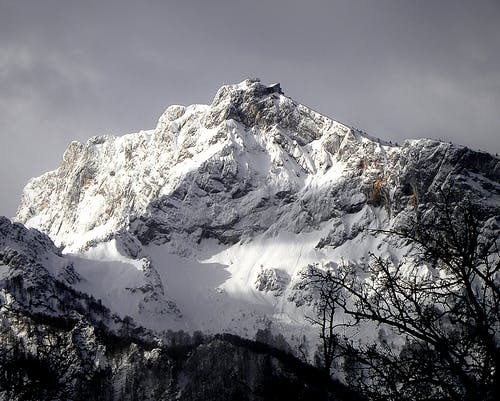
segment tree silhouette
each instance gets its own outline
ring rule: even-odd
[[[499,248],[500,217],[496,210],[488,210],[467,196],[462,198],[452,193],[440,193],[432,202],[419,208],[406,224],[394,231],[380,231],[378,235],[385,235],[388,241],[397,241],[401,247],[413,244],[413,263],[394,262],[390,259],[372,255],[371,263],[361,266],[342,264],[336,273],[323,272],[324,286],[332,288],[336,295],[332,300],[344,313],[352,318],[351,324],[370,321],[396,332],[407,341],[399,349],[381,341],[376,345],[358,347],[345,343],[343,349],[350,352],[350,370],[357,373],[357,382],[367,395],[374,399],[423,399],[484,400],[497,399],[500,368],[500,339],[499,278],[500,262]],[[325,314],[334,309],[325,303]],[[332,326],[327,316],[327,328]],[[339,287],[343,295],[339,296]]]
[[[326,265],[321,269],[311,265],[302,274],[302,279],[307,282],[312,292],[316,293],[318,301],[315,307],[315,315],[309,315],[305,317],[310,323],[319,327],[320,349],[318,364],[330,375],[333,362],[338,355],[340,348],[340,339],[339,328],[345,324],[340,322],[337,315],[339,308],[339,304],[343,304],[344,299],[342,289],[340,282],[345,281],[346,278],[341,275],[332,263]]]

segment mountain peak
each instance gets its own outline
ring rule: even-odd
[[[278,118],[280,105],[287,103],[290,99],[283,97],[280,84],[276,84],[268,86],[264,85],[257,79],[248,79],[238,84],[228,85],[224,85],[218,90],[210,107],[210,111],[207,116],[206,125],[209,128],[216,126],[225,120],[232,119],[249,127],[261,124],[272,124]]]
[[[259,78],[249,78],[236,84],[230,84],[224,85],[218,90],[213,103],[217,103],[219,99],[231,92],[246,92],[251,95],[255,97],[263,97],[274,93],[283,94],[280,83],[275,83],[268,85],[264,84]]]

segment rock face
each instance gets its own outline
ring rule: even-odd
[[[161,117],[155,130],[118,137],[94,137],[85,144],[75,142],[70,145],[59,168],[31,181],[25,188],[17,217],[19,221],[44,232],[67,251],[82,251],[125,231],[143,244],[171,242],[198,243],[207,238],[214,238],[225,244],[233,244],[267,230],[271,233],[282,231],[300,232],[314,230],[322,223],[339,215],[357,212],[367,205],[374,207],[384,206],[393,215],[440,188],[461,183],[466,187],[479,176],[478,186],[498,196],[499,161],[492,156],[432,140],[409,141],[400,146],[392,146],[323,116],[283,95],[277,86],[266,86],[255,80],[247,80],[240,84],[221,87],[210,106],[170,106]]]

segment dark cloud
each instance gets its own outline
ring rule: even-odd
[[[494,152],[500,152],[499,130],[500,122],[500,1],[488,1],[312,0],[306,1],[284,0],[251,1],[227,0],[116,1],[74,0],[1,0],[0,5],[0,156],[0,214],[13,215],[23,186],[27,180],[57,166],[67,145],[73,140],[85,140],[92,135],[104,133],[120,134],[154,127],[157,117],[169,103],[208,103],[220,85],[256,76],[268,82],[279,81],[287,94],[329,116],[384,138],[401,141],[406,138],[423,136],[445,139]]]

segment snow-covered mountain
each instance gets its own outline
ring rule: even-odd
[[[71,143],[59,168],[31,180],[25,188],[15,222],[0,216],[0,364],[8,373],[0,376],[0,399],[11,399],[9,393],[28,400],[22,382],[29,379],[28,389],[48,399],[233,399],[243,392],[251,399],[308,399],[354,399],[346,389],[285,353],[290,352],[311,363],[319,340],[318,329],[307,319],[316,314],[317,294],[304,280],[304,273],[313,267],[366,264],[372,254],[389,258],[398,265],[418,266],[411,242],[377,235],[377,231],[408,227],[416,213],[428,210],[435,193],[450,191],[472,197],[481,214],[485,232],[497,236],[500,225],[500,160],[490,154],[430,139],[409,140],[400,145],[388,143],[318,113],[284,95],[279,84],[267,86],[254,79],[220,88],[211,105],[169,106],[154,129],[119,137],[107,136],[92,137],[86,144]],[[350,332],[350,340],[367,342],[397,337],[367,323]]]
[[[24,191],[16,220],[47,234],[62,251],[58,257],[74,271],[72,289],[91,295],[121,317],[130,316],[139,324],[154,330],[180,329],[235,333],[252,338],[258,329],[271,326],[296,346],[305,333],[314,339],[314,329],[303,319],[310,311],[311,298],[302,290],[300,272],[310,264],[344,260],[361,263],[373,252],[402,259],[406,252],[375,236],[369,229],[385,229],[403,224],[416,204],[424,202],[429,195],[448,186],[475,191],[485,208],[498,210],[500,203],[500,160],[490,155],[430,139],[409,140],[398,146],[378,139],[321,115],[284,95],[279,84],[267,86],[256,80],[247,80],[242,83],[220,87],[211,105],[169,106],[154,129],[120,137],[102,136],[91,138],[85,145],[74,141],[65,153],[60,167],[30,181]]]

